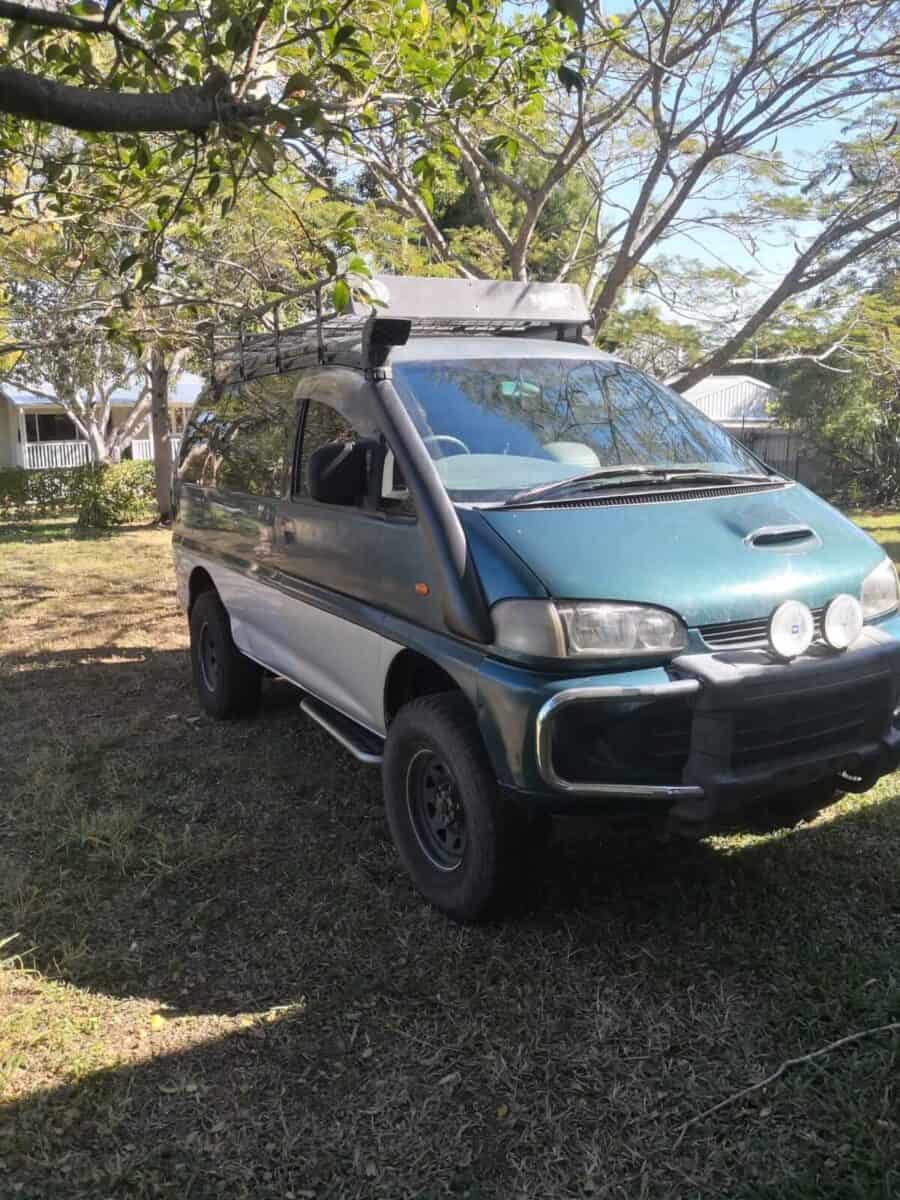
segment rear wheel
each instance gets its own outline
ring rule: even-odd
[[[473,921],[488,915],[502,898],[513,879],[522,846],[524,818],[514,800],[500,793],[470,707],[463,695],[448,693],[419,698],[403,707],[389,728],[382,765],[387,819],[397,850],[416,887],[433,905],[458,921]]]
[[[200,703],[206,712],[220,720],[253,714],[259,706],[262,670],[255,663],[240,652],[233,642],[228,615],[215,591],[205,591],[197,598],[191,611],[190,622],[191,655],[194,684]]]

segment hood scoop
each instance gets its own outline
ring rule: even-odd
[[[805,549],[810,548],[812,544],[821,545],[820,539],[812,528],[804,524],[764,525],[748,533],[744,539],[746,545],[759,549],[787,549],[801,546]]]

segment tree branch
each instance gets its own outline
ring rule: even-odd
[[[258,123],[269,106],[266,101],[245,102],[210,93],[205,86],[177,88],[168,93],[147,94],[72,87],[37,77],[16,68],[0,68],[0,112],[48,123],[84,132],[121,132],[204,131],[216,124],[226,125],[238,122]]]
[[[900,1022],[894,1022],[863,1030],[836,1040],[810,1053],[786,1060],[771,1074],[759,1082],[744,1088],[720,1102],[689,1119],[682,1127],[678,1138],[673,1149],[677,1149],[689,1128],[704,1119],[777,1081],[789,1069],[816,1060],[846,1045],[880,1034],[900,1032]]]
[[[109,4],[103,17],[99,20],[73,15],[69,13],[34,7],[9,0],[0,0],[0,19],[5,19],[37,27],[97,36],[107,34],[115,40],[140,52],[159,69],[163,69],[161,62],[144,44],[121,28],[115,20],[121,4]]]

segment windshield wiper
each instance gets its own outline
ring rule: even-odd
[[[601,468],[582,474],[530,488],[516,493],[505,502],[506,507],[573,490],[592,490],[596,487],[610,487],[645,481],[652,482],[686,481],[745,482],[764,482],[777,481],[779,476],[733,472],[721,472],[688,467],[620,466]]]

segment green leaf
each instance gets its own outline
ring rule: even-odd
[[[474,83],[468,78],[462,77],[457,79],[450,91],[449,97],[451,102],[455,102],[471,94],[474,88]]]
[[[332,291],[332,301],[335,311],[340,312],[344,311],[348,305],[350,300],[350,289],[345,280],[341,279],[336,282]]]
[[[156,261],[146,260],[142,264],[138,277],[137,286],[142,289],[148,286],[156,281],[158,274],[158,267]]]
[[[342,45],[348,45],[354,42],[355,35],[357,31],[357,27],[352,24],[345,24],[338,29],[333,42],[333,48],[336,52]]]
[[[275,155],[272,145],[267,141],[263,140],[258,142],[253,151],[253,157],[259,170],[265,175],[271,175],[275,169]]]
[[[304,92],[308,89],[310,82],[310,77],[305,71],[296,71],[286,81],[282,95],[285,99],[299,92]]]
[[[119,266],[119,274],[120,276],[124,274],[134,266],[142,257],[140,253],[136,252],[128,255],[122,260]]]
[[[419,189],[419,194],[429,213],[434,213],[435,203],[433,194],[429,188],[422,185]]]

